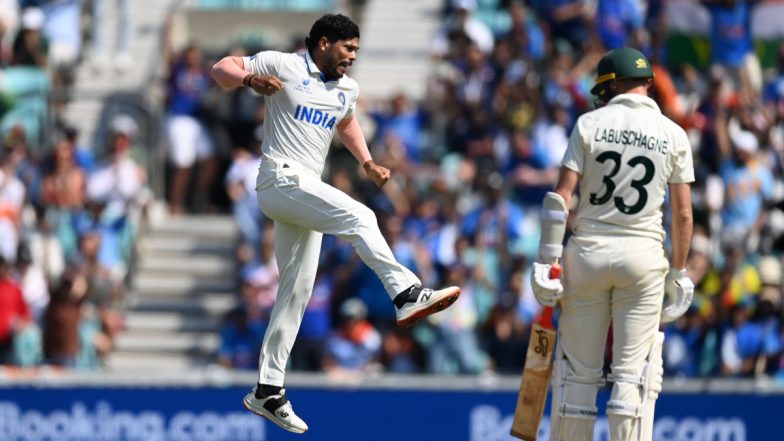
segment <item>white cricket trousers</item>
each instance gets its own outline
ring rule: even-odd
[[[363,261],[378,275],[391,299],[411,286],[421,284],[420,280],[409,270],[397,262],[390,248],[380,231],[375,214],[369,208],[337,189],[323,182],[320,177],[289,164],[276,163],[265,160],[260,166],[257,181],[257,197],[263,213],[274,221],[275,254],[280,276],[277,295],[259,357],[259,381],[263,384],[283,386],[286,365],[311,293],[317,272],[322,234],[332,234],[349,242]]]
[[[611,370],[614,375],[623,374],[639,377],[659,327],[664,291],[664,278],[669,265],[662,243],[655,239],[636,236],[590,236],[573,236],[566,247],[564,255],[564,295],[561,301],[562,312],[558,325],[558,345],[567,361],[568,377],[576,383],[598,385],[602,372],[608,329],[612,321],[613,332]],[[593,421],[580,420],[562,426],[559,433],[557,427],[552,427],[551,439],[567,441],[591,441],[593,434]],[[620,400],[639,404],[641,399],[638,388],[626,383],[616,382],[611,394],[611,400]],[[590,407],[595,405],[595,396],[584,396],[586,403],[570,403]],[[611,441],[619,441],[617,433],[611,433]],[[628,427],[621,432],[631,431]],[[578,400],[584,397],[571,397]],[[632,421],[623,424],[636,424]]]

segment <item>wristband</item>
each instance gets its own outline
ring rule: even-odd
[[[686,277],[687,275],[687,269],[685,268],[680,269],[672,267],[671,267],[670,271],[679,277]]]
[[[251,87],[251,83],[253,79],[256,75],[251,73],[249,73],[243,78],[242,83],[245,87]]]
[[[367,161],[362,165],[362,166],[364,170],[368,170],[367,169],[373,162],[373,160],[371,159]]]

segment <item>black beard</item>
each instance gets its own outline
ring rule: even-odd
[[[324,72],[324,76],[327,81],[335,81],[342,77],[342,75],[338,73],[336,68],[335,68],[333,69],[332,69],[328,72]]]

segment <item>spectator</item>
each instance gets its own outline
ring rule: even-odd
[[[77,237],[73,225],[73,216],[85,207],[86,191],[86,172],[75,163],[75,147],[67,138],[60,138],[55,143],[54,150],[49,161],[48,169],[43,178],[41,186],[40,200],[47,208],[46,217],[51,219],[66,258],[72,256],[77,250]]]
[[[46,68],[48,64],[48,58],[49,42],[41,31],[45,21],[45,16],[43,12],[40,8],[32,7],[23,10],[21,18],[21,29],[17,34],[13,45],[12,58],[11,64],[19,66],[30,66],[42,68]]]
[[[754,50],[751,29],[751,16],[754,0],[701,0],[706,5],[711,16],[711,26],[710,37],[712,62],[728,70],[735,84],[735,89],[740,91],[747,97],[758,95],[762,86],[762,75],[759,61]]]
[[[546,38],[536,15],[525,4],[522,0],[513,0],[509,2],[510,27],[506,34],[499,42],[505,40],[511,41],[517,53],[518,57],[524,60],[530,58],[537,61],[541,60],[545,57],[546,45]]]
[[[449,52],[450,38],[454,38],[457,35],[464,35],[479,48],[480,51],[488,55],[493,51],[494,39],[492,32],[486,24],[471,15],[476,8],[476,0],[452,0],[451,5],[452,11],[447,18],[446,22],[433,41],[431,47],[431,55],[436,58],[444,58]]]
[[[448,268],[444,279],[444,283],[461,287],[461,295],[453,306],[437,315],[427,318],[434,332],[434,341],[427,345],[426,350],[428,361],[428,371],[437,374],[477,374],[485,369],[485,357],[479,348],[479,344],[475,332],[477,321],[477,309],[474,303],[472,287],[468,282],[468,268],[459,264]]]
[[[169,184],[169,200],[171,214],[181,214],[184,209],[191,173],[196,162],[200,160],[200,170],[196,179],[194,197],[195,211],[204,211],[209,199],[209,192],[214,176],[216,166],[213,142],[200,117],[203,111],[202,102],[212,84],[207,71],[202,64],[201,50],[194,43],[185,48],[180,56],[172,58],[169,76],[167,95],[167,112],[166,127],[169,145],[169,158],[174,169]]]
[[[45,207],[39,205],[34,208],[35,218],[34,227],[26,233],[26,240],[28,244],[33,264],[35,267],[40,268],[49,286],[55,287],[61,278],[65,269],[65,259],[63,249],[61,243],[50,227],[46,219],[45,211]]]
[[[475,300],[479,313],[480,321],[484,319],[498,299],[497,293],[503,285],[502,277],[510,262],[509,256],[510,246],[523,236],[523,210],[517,205],[504,197],[502,178],[500,174],[495,173],[487,177],[482,189],[485,199],[481,205],[465,214],[461,229],[463,235],[469,238],[476,254],[474,265],[477,271],[482,273],[486,282],[475,291]]]
[[[543,14],[549,27],[549,35],[552,40],[563,39],[569,42],[574,48],[582,48],[584,44],[588,41],[589,31],[586,21],[590,16],[590,5],[588,1],[584,0],[550,0],[545,3]]]
[[[700,352],[699,345],[702,331],[701,318],[696,310],[692,307],[687,313],[665,329],[664,369],[667,375],[687,377],[696,377],[698,373]]]
[[[222,366],[235,369],[256,369],[262,340],[267,327],[268,317],[268,311],[264,310],[259,303],[258,290],[251,280],[244,280],[240,286],[241,298],[241,303],[226,315],[219,331],[220,341],[217,357],[218,363]]]
[[[366,320],[367,314],[367,309],[363,302],[355,297],[347,300],[340,306],[339,315],[339,325],[327,341],[324,367],[328,374],[341,375],[356,372],[366,372],[374,368],[382,343],[380,333]]]
[[[25,198],[25,188],[23,184],[15,175],[15,165],[12,159],[12,150],[4,148],[0,153],[0,238],[0,255],[7,263],[15,260],[20,235],[21,219]]]
[[[0,66],[4,66],[8,65],[11,59],[12,45],[13,36],[15,35],[19,20],[19,5],[18,0],[0,0]]]
[[[45,363],[58,366],[75,367],[79,347],[78,328],[81,312],[81,307],[87,288],[87,282],[84,277],[73,274],[69,274],[63,281],[58,290],[54,291],[44,317],[44,329],[43,342]]]
[[[233,152],[233,160],[225,176],[226,191],[232,202],[232,212],[236,223],[240,231],[243,242],[255,250],[261,246],[261,234],[264,217],[259,206],[256,190],[256,181],[258,166],[261,159],[258,153],[242,146],[236,146]]]
[[[27,137],[25,131],[21,125],[15,125],[10,130],[4,141],[4,148],[7,149],[6,154],[9,155],[9,162],[8,167],[24,186],[24,202],[27,203],[37,199],[40,192],[41,179],[42,177],[38,159],[31,153],[27,143]]]
[[[519,373],[524,366],[525,354],[525,348],[527,347],[530,334],[530,325],[523,322],[518,315],[513,303],[509,302],[510,297],[505,297],[505,301],[499,302],[494,305],[481,329],[483,345],[492,361],[492,369],[499,373]]]
[[[18,248],[16,260],[16,279],[19,284],[33,321],[40,324],[44,313],[50,301],[50,295],[47,281],[42,270],[34,264],[30,250],[26,244],[22,243]]]
[[[725,184],[725,201],[722,213],[723,228],[722,235],[729,240],[736,238],[745,239],[749,234],[758,232],[763,224],[764,208],[765,202],[771,198],[773,183],[773,178],[769,170],[757,159],[758,141],[754,134],[744,131],[739,131],[731,138],[734,149],[732,158],[726,158],[720,169],[720,175]]]
[[[375,139],[380,140],[392,135],[397,137],[405,148],[406,158],[414,163],[419,163],[425,159],[421,140],[425,123],[425,114],[413,105],[404,93],[400,92],[393,96],[386,111],[377,110],[370,113],[376,123],[376,130]]]
[[[22,331],[31,321],[31,316],[19,285],[11,278],[11,264],[0,255],[0,365],[5,365],[14,364],[14,335],[18,332]]]
[[[595,14],[596,28],[604,48],[609,51],[627,45],[636,46],[645,42],[644,29],[644,18],[643,4],[636,0],[599,0],[597,10]]]
[[[383,340],[382,344],[383,350],[381,358],[384,366],[387,372],[401,374],[412,374],[418,372],[420,369],[421,348],[417,345],[411,334],[411,331],[399,328],[394,328],[383,335]]]
[[[126,115],[118,115],[112,121],[109,128],[106,157],[88,177],[86,188],[86,194],[89,199],[102,201],[106,203],[106,211],[110,217],[123,217],[129,215],[131,209],[144,204],[140,197],[146,181],[146,171],[129,155],[139,128],[133,119]]]
[[[756,323],[750,321],[752,311],[751,304],[737,304],[731,310],[731,322],[725,331],[721,346],[722,362],[722,373],[731,376],[753,376],[757,359],[762,353],[763,347],[763,337],[762,328]]]
[[[146,204],[144,186],[146,179],[146,172],[130,155],[131,146],[138,129],[135,122],[126,115],[118,115],[110,124],[106,157],[88,177],[86,188],[87,204],[93,211],[91,216],[84,216],[90,212],[82,212],[76,221],[86,223],[79,226],[83,228],[90,228],[97,225],[102,231],[100,259],[120,280],[125,275],[131,256],[132,242],[135,235],[135,223],[139,212]]]
[[[335,274],[337,268],[331,265],[327,265],[317,272],[311,297],[306,308],[297,338],[291,352],[292,368],[296,370],[307,371],[322,371],[325,358],[325,347],[332,331],[331,309],[336,280],[340,276]]]
[[[101,261],[100,254],[103,237],[101,228],[93,228],[80,232],[79,255],[71,261],[75,271],[87,280],[87,291],[85,297],[89,307],[85,312],[87,329],[80,328],[80,337],[85,339],[85,331],[89,336],[94,335],[99,340],[96,347],[98,353],[86,352],[81,355],[88,358],[85,362],[89,366],[94,366],[96,361],[91,358],[103,355],[110,349],[115,337],[124,327],[122,310],[125,300],[125,292],[122,279]]]

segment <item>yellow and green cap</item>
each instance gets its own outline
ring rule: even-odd
[[[652,78],[654,75],[649,60],[639,51],[633,48],[627,47],[622,47],[608,52],[600,59],[597,69],[597,77],[594,85],[591,89],[591,93],[596,96],[602,96],[606,91],[605,87],[610,80],[616,80],[634,78]]]

